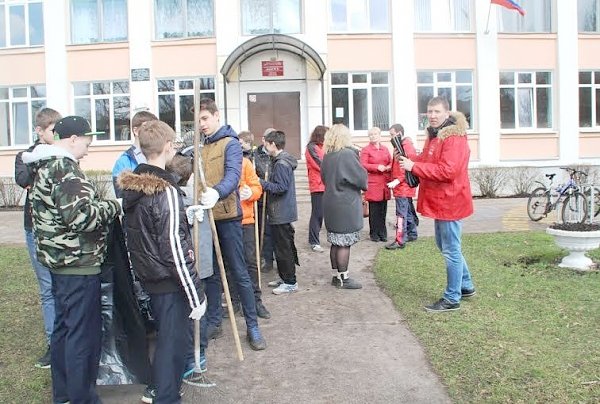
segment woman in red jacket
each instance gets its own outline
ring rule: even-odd
[[[390,180],[391,160],[391,154],[387,147],[381,145],[381,129],[374,127],[368,131],[369,141],[370,143],[361,150],[360,159],[361,163],[368,173],[368,188],[365,194],[365,198],[369,203],[369,232],[371,241],[387,241],[387,231],[385,221],[387,206],[387,202],[390,198],[390,191],[386,185]]]
[[[311,215],[309,223],[309,230],[308,241],[313,252],[322,252],[325,250],[320,246],[319,235],[323,220],[323,204],[322,200],[325,187],[321,178],[321,164],[323,159],[324,153],[323,143],[325,134],[329,128],[325,126],[319,125],[314,128],[306,148],[305,155],[308,174],[309,188],[311,195]]]

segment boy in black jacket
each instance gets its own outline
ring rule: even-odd
[[[185,331],[189,326],[189,318],[199,321],[206,309],[204,292],[195,268],[193,244],[183,202],[183,192],[172,175],[165,170],[165,166],[175,155],[173,144],[175,133],[166,123],[159,121],[149,121],[141,125],[139,133],[140,146],[147,159],[147,164],[141,164],[132,172],[124,172],[117,181],[123,192],[123,207],[127,217],[128,246],[134,271],[151,297],[151,306],[156,319],[158,334],[152,369],[153,382],[156,388],[154,403],[180,403],[180,389],[185,368],[185,357],[188,349],[181,348],[189,345],[188,335]]]
[[[298,287],[295,266],[299,264],[294,238],[295,230],[292,223],[298,220],[294,172],[297,166],[297,159],[284,150],[286,141],[284,132],[275,130],[265,136],[265,147],[272,160],[272,172],[269,176],[268,181],[260,180],[263,191],[268,192],[267,203],[267,216],[271,229],[280,281],[269,282],[269,286],[277,286],[272,292],[277,295],[285,294],[297,291]]]

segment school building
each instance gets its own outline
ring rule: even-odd
[[[367,129],[375,125],[386,131],[394,122],[403,124],[408,134],[422,146],[427,99],[437,94],[448,97],[452,109],[462,111],[468,117],[473,166],[557,166],[569,164],[600,164],[600,0],[518,0],[526,15],[483,0],[44,0],[0,0],[0,176],[13,176],[14,156],[34,141],[33,115],[46,105],[66,115],[75,114],[88,117],[94,130],[106,132],[95,140],[82,166],[87,169],[111,169],[118,155],[132,143],[129,120],[136,111],[150,109],[184,138],[193,132],[193,83],[199,83],[201,93],[218,101],[222,119],[239,131],[249,129],[259,137],[267,126],[284,130],[288,136],[288,149],[300,158],[314,126],[342,122],[351,128],[356,145],[365,145]]]

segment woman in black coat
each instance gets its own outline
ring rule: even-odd
[[[324,219],[328,240],[331,244],[330,257],[332,272],[332,285],[344,289],[360,289],[363,285],[348,277],[348,268],[351,246],[360,240],[359,232],[363,226],[361,191],[367,190],[367,173],[361,164],[356,150],[352,147],[349,129],[341,124],[336,124],[326,132],[324,143],[325,154],[321,167],[321,174],[325,189],[323,199]]]

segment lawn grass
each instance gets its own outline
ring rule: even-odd
[[[578,273],[571,270],[559,268],[557,264],[565,253],[555,246],[551,237],[541,232],[467,235],[463,236],[463,251],[473,276],[478,295],[461,301],[461,310],[449,313],[427,313],[422,307],[440,298],[446,283],[445,266],[432,238],[420,239],[403,250],[380,252],[375,266],[377,280],[390,296],[413,332],[423,345],[434,368],[448,388],[454,402],[543,402],[600,403],[600,272]],[[595,250],[590,255],[596,262],[600,262],[600,250]]]
[[[555,266],[564,253],[556,247],[550,237],[542,233],[502,233],[490,235],[465,235],[463,242],[464,252],[473,274],[478,294],[473,298],[464,300],[458,313],[427,314],[422,307],[439,298],[445,284],[445,273],[443,261],[431,238],[423,238],[404,249],[392,252],[383,250],[376,260],[376,273],[378,280],[392,298],[414,333],[422,343],[434,367],[448,388],[454,402],[555,402],[592,403],[600,400],[600,272],[581,274]],[[25,248],[0,246],[0,380],[0,403],[43,403],[51,396],[49,370],[34,369],[33,365],[45,348],[37,285]],[[600,262],[600,251],[596,250],[590,256]]]
[[[39,403],[48,402],[51,395],[51,378],[49,369],[38,369],[34,367],[35,362],[45,351],[46,347],[37,282],[29,260],[26,248],[0,246],[0,403]]]

